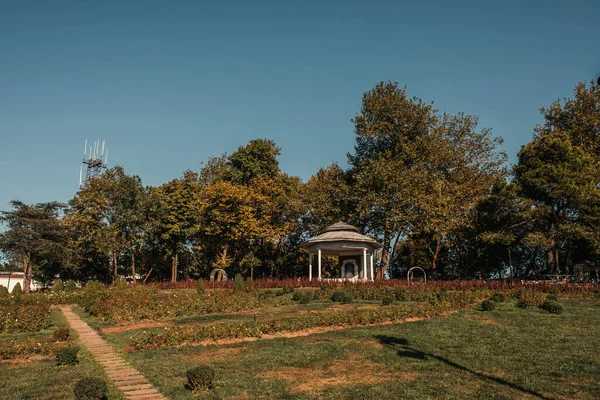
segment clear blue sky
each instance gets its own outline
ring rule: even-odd
[[[481,124],[505,139],[504,149],[514,162],[519,147],[530,140],[534,126],[542,120],[537,109],[571,93],[576,82],[600,76],[600,1],[465,1],[461,2],[367,1],[126,1],[0,0],[0,210],[8,208],[8,200],[17,198],[29,203],[56,200],[67,202],[76,192],[84,140],[103,136],[110,150],[109,164],[122,164],[128,173],[141,176],[146,185],[158,185],[179,176],[187,169],[198,170],[201,162],[260,137],[272,138],[282,149],[281,168],[288,173],[308,179],[317,169],[334,161],[346,166],[346,153],[352,150],[354,135],[350,120],[359,109],[362,94],[383,79],[408,85],[408,93],[433,102],[441,110],[479,115]]]

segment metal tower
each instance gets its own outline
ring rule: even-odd
[[[80,168],[79,188],[85,187],[85,184],[89,179],[101,176],[103,169],[107,169],[108,150],[105,146],[105,141],[100,139],[96,141],[88,148],[87,138],[84,147],[84,153],[82,163],[86,165],[85,179],[83,179],[83,164]]]

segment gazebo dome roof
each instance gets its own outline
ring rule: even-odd
[[[325,249],[332,249],[337,248],[341,250],[344,248],[351,247],[355,248],[359,247],[366,248],[379,249],[383,246],[375,240],[359,233],[359,231],[356,227],[340,221],[326,228],[323,233],[310,239],[301,245],[301,247],[310,250],[315,247],[319,247]]]

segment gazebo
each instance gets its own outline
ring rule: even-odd
[[[340,275],[338,279],[345,280],[374,280],[374,274],[373,255],[375,251],[383,247],[375,240],[359,233],[357,228],[343,222],[338,222],[325,229],[323,233],[310,239],[302,244],[301,247],[309,251],[309,280],[312,280],[313,270],[313,254],[317,254],[317,278],[321,281],[322,273],[322,255],[338,256],[340,265]]]

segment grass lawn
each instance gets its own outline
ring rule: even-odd
[[[92,360],[90,354],[83,349],[79,353],[79,363],[74,366],[57,366],[53,356],[35,356],[28,359],[20,359],[0,361],[0,399],[38,400],[53,399],[73,399],[73,386],[75,382],[84,377],[98,377],[104,376],[102,369]],[[51,312],[52,326],[40,332],[32,333],[22,333],[0,334],[0,342],[22,339],[35,339],[39,341],[47,341],[51,339],[53,330],[59,327],[67,327],[67,323],[59,309],[54,308]],[[121,393],[113,387],[109,387],[109,399],[122,399]],[[76,334],[72,329],[70,334],[76,338]]]
[[[600,333],[600,300],[562,301],[566,311],[561,315],[550,314],[538,309],[518,309],[513,301],[498,304],[494,311],[485,312],[474,309],[466,309],[448,316],[419,322],[347,329],[318,334],[288,338],[267,339],[223,345],[195,346],[125,352],[124,357],[171,399],[188,399],[192,395],[184,387],[186,369],[199,364],[210,364],[216,371],[216,388],[210,392],[201,393],[195,398],[270,399],[490,399],[600,399],[600,353],[597,346]],[[325,302],[307,304],[228,315],[211,316],[162,322],[172,324],[254,319],[314,310],[331,313],[331,307],[348,307]],[[127,340],[135,330],[122,327],[116,329],[87,317],[87,321],[97,328],[102,328],[104,337],[118,349],[126,346]],[[138,329],[163,329],[159,327],[134,325]],[[361,307],[372,307],[379,303],[366,303]]]

